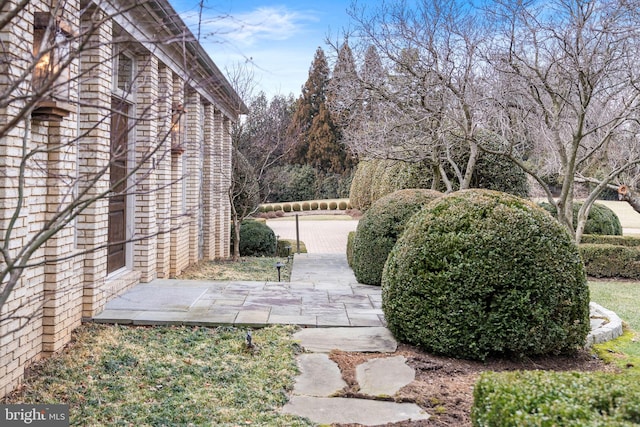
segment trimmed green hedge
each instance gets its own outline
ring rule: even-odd
[[[607,244],[598,244],[584,243],[579,245],[580,253],[584,263],[588,275],[593,277],[602,278],[611,278],[616,277],[632,279],[640,279],[640,250],[635,247]]]
[[[640,238],[631,236],[607,235],[594,235],[586,234],[582,236],[581,243],[594,244],[608,244],[621,246],[634,247],[640,247]]]
[[[389,328],[398,340],[419,346],[430,352],[461,358],[484,359],[490,355],[506,355],[523,356],[571,352],[583,347],[590,328],[589,313],[589,294],[584,267],[576,246],[567,230],[542,209],[527,200],[504,193],[485,190],[463,190],[443,196],[431,202],[411,219],[387,259],[382,278],[382,306]]]
[[[394,192],[385,196],[373,203],[358,223],[353,249],[353,260],[352,268],[359,283],[380,286],[382,278],[382,272],[389,253],[404,230],[407,222],[413,215],[431,201],[443,195],[435,190],[420,189],[408,189]]]
[[[534,371],[516,371],[500,373],[484,373],[476,384],[474,390],[474,404],[472,408],[472,422],[475,427],[516,426],[593,427],[612,427],[632,426],[640,424],[640,375],[633,373],[618,374],[599,372],[556,372]]]
[[[618,217],[613,210],[604,205],[595,202],[591,207],[583,233],[595,235],[622,235],[622,227]],[[573,223],[575,228],[577,222],[578,212],[583,203],[576,200],[573,204]],[[556,215],[555,207],[547,202],[542,202],[538,204],[554,216]]]

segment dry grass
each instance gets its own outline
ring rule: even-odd
[[[287,392],[292,388],[297,369],[294,358],[297,347],[291,339],[292,327],[270,327],[254,331],[252,336],[257,349],[250,351],[245,346],[245,331],[233,328],[149,327],[122,327],[91,324],[76,330],[73,343],[63,352],[35,365],[28,374],[24,384],[15,392],[4,399],[1,403],[60,403],[70,405],[70,425],[96,426],[129,425],[218,425],[305,426],[310,424],[296,417],[280,414],[280,409],[287,400]]]
[[[190,267],[177,277],[178,279],[199,280],[240,281],[278,281],[276,263],[281,262],[286,265],[280,269],[281,281],[289,281],[291,269],[291,263],[286,263],[286,258],[274,257],[242,257],[239,261],[235,262],[227,260],[205,261],[196,264]]]

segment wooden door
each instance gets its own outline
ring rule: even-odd
[[[111,139],[111,151],[110,180],[113,191],[109,200],[108,249],[107,269],[108,273],[118,270],[126,265],[126,231],[127,227],[126,216],[127,211],[126,196],[127,155],[128,137],[128,106],[119,100],[112,100]]]

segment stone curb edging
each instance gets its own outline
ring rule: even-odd
[[[591,332],[588,335],[586,340],[585,349],[597,344],[615,339],[623,334],[622,320],[618,317],[616,313],[603,307],[595,302],[590,302],[590,316],[592,324]],[[592,322],[597,322],[601,323],[595,328]]]

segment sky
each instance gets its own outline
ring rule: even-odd
[[[317,48],[322,47],[327,56],[333,55],[326,39],[341,41],[343,32],[349,26],[349,17],[346,12],[351,0],[204,0],[200,42],[221,71],[227,75],[227,71],[246,64],[252,71],[256,88],[255,93],[263,90],[268,97],[292,94],[297,98],[307,78]],[[200,0],[170,0],[173,7],[196,35]]]

